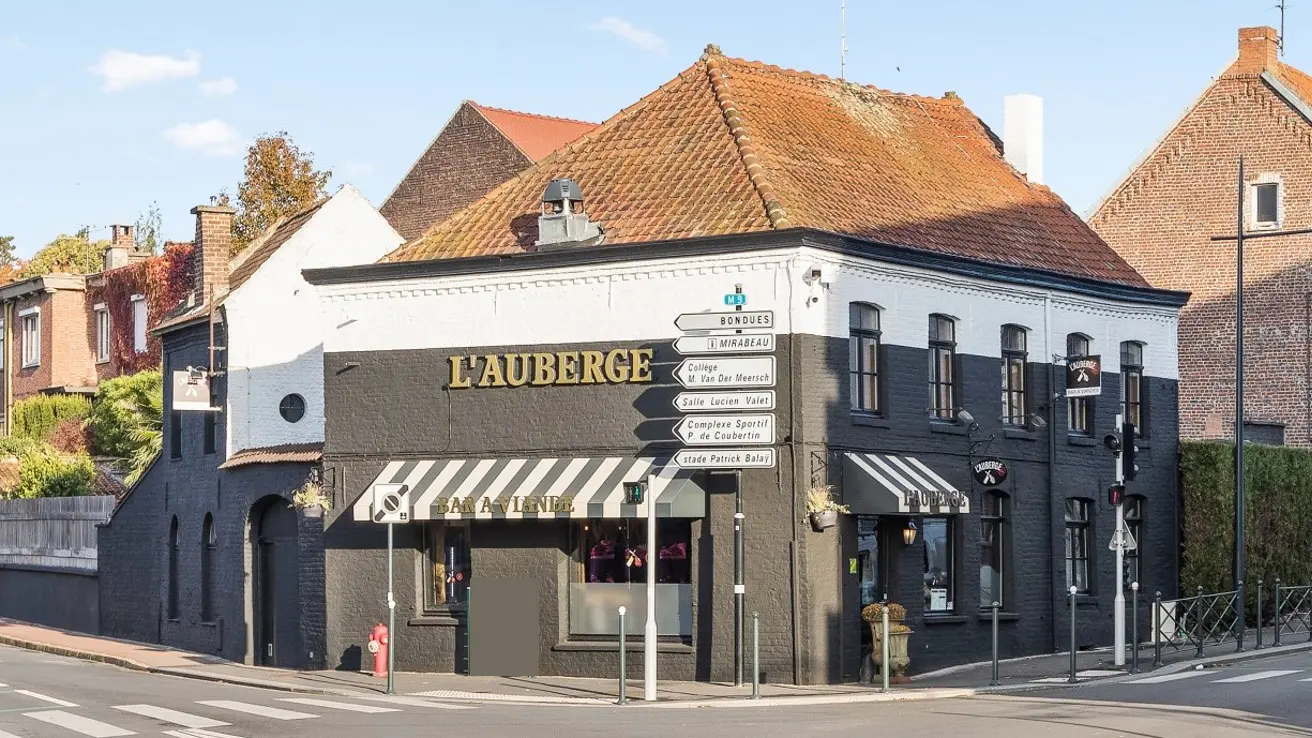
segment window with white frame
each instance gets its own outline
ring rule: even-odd
[[[34,309],[30,312],[26,311],[20,312],[22,327],[22,363],[23,367],[39,366],[41,353],[40,340],[40,313]]]
[[[0,320],[0,370],[5,369],[7,358],[7,346],[5,324],[3,320]]]
[[[133,309],[134,347],[135,353],[144,353],[147,349],[147,306],[143,295],[132,295],[131,300]]]
[[[110,324],[110,314],[105,304],[101,303],[94,306],[94,311],[96,335],[96,357],[98,362],[107,362],[110,358],[110,343],[111,339]]]
[[[1249,183],[1249,227],[1256,229],[1277,229],[1283,221],[1284,210],[1283,205],[1283,185],[1281,175],[1272,173],[1264,173]]]

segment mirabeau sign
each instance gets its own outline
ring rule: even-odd
[[[623,384],[652,382],[651,362],[654,350],[649,348],[615,349],[606,352],[596,350],[449,356],[451,389],[592,384]]]

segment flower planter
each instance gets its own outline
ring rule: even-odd
[[[817,532],[821,532],[837,525],[838,517],[838,512],[834,510],[828,510],[830,511],[814,512],[810,514],[810,518],[813,529]]]
[[[323,508],[317,505],[312,505],[300,508],[300,511],[303,516],[310,518],[321,518],[323,514]]]
[[[891,678],[903,679],[910,662],[909,653],[909,637],[913,631],[891,633],[889,639],[889,665]],[[876,676],[882,673],[883,646],[882,641],[882,623],[871,623],[873,643],[872,659],[874,663]],[[896,625],[898,621],[890,621],[890,627]]]

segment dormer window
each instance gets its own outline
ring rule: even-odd
[[[1249,209],[1249,227],[1255,229],[1279,229],[1283,220],[1283,197],[1281,177],[1277,174],[1267,173],[1260,176],[1250,184],[1249,191],[1250,202]]]

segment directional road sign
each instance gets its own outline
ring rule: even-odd
[[[677,352],[684,355],[693,354],[752,353],[767,353],[775,350],[775,333],[744,333],[742,334],[681,336],[674,341],[674,347]]]
[[[688,331],[726,330],[741,329],[770,329],[774,327],[774,313],[771,309],[763,311],[739,311],[688,313],[679,315],[675,321],[675,326],[681,330]]]
[[[736,293],[738,294],[726,294],[724,297],[724,302],[726,305],[735,306],[745,305],[747,301],[745,294]]]
[[[708,469],[774,468],[776,464],[775,448],[745,449],[727,449],[684,449],[677,452],[673,459],[674,465],[685,468]]]
[[[674,377],[684,388],[701,389],[743,387],[774,387],[776,380],[776,365],[775,356],[763,356],[732,357],[720,358],[691,358],[683,360],[674,370]]]
[[[708,392],[683,392],[676,395],[673,403],[676,409],[682,412],[695,412],[756,411],[767,411],[775,409],[775,390],[747,390],[742,391]]]
[[[773,413],[761,414],[737,414],[706,416],[686,416],[674,426],[675,436],[686,445],[707,446],[741,444],[773,444],[775,440],[775,417]]]

